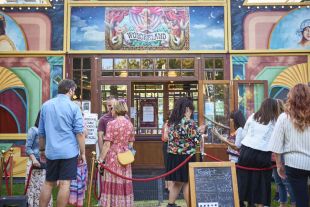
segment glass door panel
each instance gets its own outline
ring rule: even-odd
[[[261,80],[256,80],[248,81],[244,80],[240,80],[238,81],[234,81],[235,101],[235,107],[234,105],[235,110],[241,110],[246,118],[248,118],[251,114],[256,112],[259,108],[264,99],[267,98],[268,94],[268,85],[267,81]]]
[[[213,135],[211,131],[212,128],[216,128],[223,136],[228,136],[230,131],[230,108],[231,98],[230,81],[200,81],[200,97],[201,114],[200,120],[207,125],[206,130],[208,137],[205,141],[207,143],[220,143],[219,139],[216,139]]]
[[[117,99],[123,99],[127,100],[128,93],[127,89],[127,85],[122,85],[102,84],[104,85],[100,85],[101,97],[101,104],[100,109],[102,114],[107,112],[107,110],[106,101],[108,97],[112,96]]]

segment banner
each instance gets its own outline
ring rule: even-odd
[[[119,7],[115,8],[106,8],[105,17],[106,30],[105,31],[105,41],[106,49],[111,50],[146,50],[150,49],[169,50],[189,50],[189,8],[181,7]]]

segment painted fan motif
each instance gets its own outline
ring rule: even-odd
[[[25,87],[23,83],[16,74],[15,74],[9,70],[5,68],[0,66],[0,91],[13,87]]]
[[[286,69],[278,75],[271,85],[272,87],[275,86],[281,86],[287,88],[291,88],[297,84],[300,83],[308,84],[310,81],[310,73],[307,68],[307,63],[302,63],[304,64],[299,64],[291,66]]]

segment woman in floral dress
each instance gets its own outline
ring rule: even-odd
[[[99,161],[105,163],[105,166],[113,171],[126,177],[132,177],[132,170],[130,164],[123,166],[118,162],[117,157],[118,153],[127,151],[131,147],[133,146],[134,138],[134,129],[132,123],[125,116],[129,110],[125,101],[117,101],[113,104],[112,115],[116,118],[112,121],[108,122],[107,127],[106,135],[104,138],[104,143],[102,151],[100,155]],[[106,170],[104,170],[102,192],[100,202],[99,201],[100,206],[109,207],[134,207],[134,201],[133,188],[132,181],[123,179],[114,175],[110,173]]]
[[[199,129],[196,123],[192,118],[192,116],[194,109],[193,103],[191,99],[183,97],[176,101],[174,108],[169,118],[168,125],[169,129],[168,134],[168,143],[167,168],[167,172],[173,170],[192,154],[195,154],[196,150],[196,147],[200,145],[201,138],[202,136],[201,132],[203,132],[205,126],[203,126]],[[166,177],[166,180],[175,181],[170,185],[169,197],[169,201],[167,207],[176,207],[178,206],[174,203],[183,187],[183,191],[184,199],[189,207],[189,200],[188,167],[188,163],[187,163],[179,169]],[[188,162],[195,162],[196,160],[196,156],[192,156]]]

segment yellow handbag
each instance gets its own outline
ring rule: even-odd
[[[124,166],[125,166],[134,162],[134,156],[131,150],[127,150],[127,151],[120,153],[117,154],[117,158],[119,163]]]

